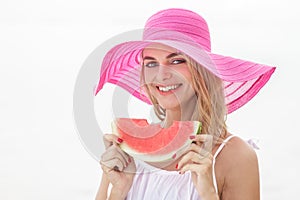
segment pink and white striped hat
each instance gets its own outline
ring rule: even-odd
[[[234,58],[215,54],[211,52],[210,35],[206,21],[198,14],[189,10],[172,8],[160,11],[149,18],[145,25],[142,40],[125,42],[115,46],[106,54],[103,60],[100,73],[100,79],[95,91],[95,95],[103,88],[104,84],[108,82],[119,86],[123,88],[139,99],[147,103],[151,103],[147,96],[141,88],[140,81],[140,77],[141,67],[140,63],[141,53],[144,48],[150,44],[155,43],[160,43],[174,48],[187,55],[206,68],[223,80],[227,108],[229,113],[233,112],[251,100],[266,83],[276,68],[252,62]]]

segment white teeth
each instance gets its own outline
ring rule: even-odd
[[[171,90],[173,90],[179,87],[179,83],[178,85],[172,85],[164,87],[158,86],[158,88],[160,91],[167,92]]]

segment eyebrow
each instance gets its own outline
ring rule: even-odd
[[[165,57],[168,59],[179,55],[183,55],[179,53],[172,53],[167,56]],[[149,56],[146,56],[142,59],[145,60],[147,59],[148,60],[157,60],[154,58]]]

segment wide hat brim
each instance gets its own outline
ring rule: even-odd
[[[95,95],[102,89],[105,83],[111,83],[121,87],[137,98],[151,105],[151,103],[144,91],[141,88],[140,77],[141,69],[140,60],[143,49],[149,45],[154,43],[158,43],[172,47],[187,55],[210,71],[218,77],[222,79],[224,83],[225,100],[227,107],[228,113],[231,113],[250,101],[268,81],[275,70],[275,67],[273,67],[248,61],[226,56],[215,54],[205,50],[198,44],[190,42],[171,39],[166,39],[162,40],[154,40],[132,41],[119,44],[112,48],[104,57],[101,68],[99,81],[95,91]]]

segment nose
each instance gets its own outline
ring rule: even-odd
[[[159,65],[159,69],[158,69],[156,77],[158,81],[164,81],[172,77],[172,73],[170,67],[163,65]]]

